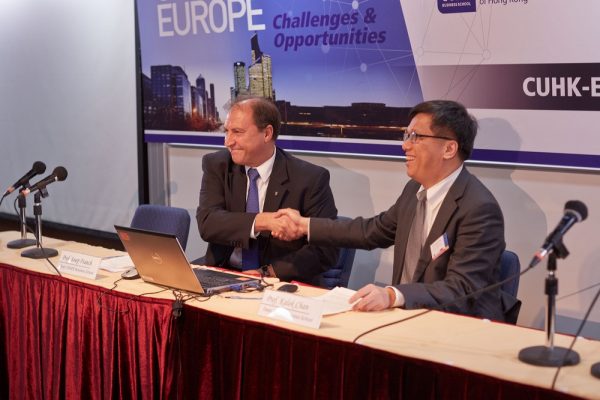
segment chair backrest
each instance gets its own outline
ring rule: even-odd
[[[335,265],[328,270],[322,273],[322,277],[326,288],[331,289],[337,286],[343,287],[347,287],[353,264],[356,249],[352,248],[340,248],[338,259]],[[350,220],[351,218],[339,216],[336,219],[343,220]]]
[[[183,249],[185,250],[187,243],[191,218],[187,210],[180,208],[161,205],[139,205],[130,224],[132,228],[142,229],[176,235]]]
[[[500,280],[504,280],[510,276],[520,273],[520,262],[518,256],[513,252],[509,250],[505,250],[501,256],[501,261]],[[517,295],[519,284],[519,277],[518,277],[503,284],[501,289],[515,297],[517,297]]]

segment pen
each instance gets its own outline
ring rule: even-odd
[[[220,297],[228,299],[234,299],[251,300],[260,300],[263,298],[261,297],[253,297],[235,296],[220,296]]]

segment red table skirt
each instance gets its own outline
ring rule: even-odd
[[[172,301],[142,297],[136,297],[59,277],[40,274],[0,263],[0,399],[195,399],[312,399],[527,399],[558,399],[573,398],[565,394],[497,379],[452,367],[375,350],[354,344],[305,334],[254,322],[234,318],[189,306],[184,307],[182,316],[175,320],[172,314]]]

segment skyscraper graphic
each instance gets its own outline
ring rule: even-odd
[[[275,93],[273,89],[271,62],[271,57],[261,51],[258,40],[258,36],[255,32],[251,39],[251,64],[248,68],[248,86],[246,83],[246,78],[245,63],[241,61],[237,61],[233,63],[234,85],[230,90],[231,100],[234,101],[239,95],[249,95],[258,96],[270,99],[275,101]]]
[[[196,86],[200,99],[202,103],[202,108],[197,111],[200,117],[206,118],[208,114],[207,107],[207,100],[208,96],[206,90],[206,86],[204,77],[200,73],[196,80]]]
[[[263,54],[260,48],[258,40],[258,36],[256,32],[252,37],[251,40],[252,61],[253,62],[260,62],[262,58]]]
[[[175,117],[183,118],[191,115],[192,110],[191,87],[190,83],[186,74],[181,67],[168,65],[151,66],[151,75],[153,102],[158,112]]]
[[[210,83],[209,87],[210,95],[209,99],[208,100],[208,113],[209,119],[218,120],[219,118],[218,111],[217,113],[216,106],[215,91],[215,87],[213,83]]]
[[[234,62],[234,83],[235,85],[233,89],[232,97],[234,98],[240,95],[244,95],[248,93],[247,89],[246,78],[245,63],[241,61]]]
[[[251,39],[251,64],[248,69],[249,79],[249,86],[248,90],[251,95],[259,96],[274,100],[275,96],[273,89],[271,59],[269,55],[263,53],[260,49],[258,40],[258,36],[255,32]]]
[[[202,117],[203,115],[203,101],[198,89],[194,86],[191,86],[192,109],[192,112],[195,117]]]
[[[142,93],[144,112],[152,112],[153,103],[152,86],[152,82],[151,78],[146,75],[142,73]]]

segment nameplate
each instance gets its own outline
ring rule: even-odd
[[[258,314],[265,317],[288,322],[316,329],[319,328],[323,313],[323,302],[316,299],[278,291],[266,290],[263,295]]]
[[[58,266],[58,269],[62,272],[72,275],[91,279],[95,279],[102,258],[68,251],[62,251]]]

